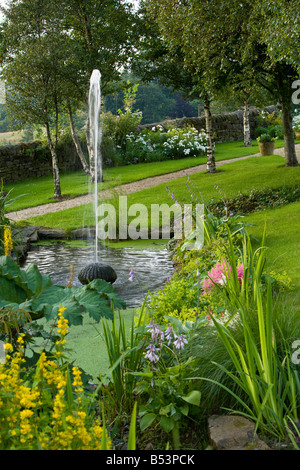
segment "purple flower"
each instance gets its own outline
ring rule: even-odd
[[[129,279],[128,279],[131,283],[133,281],[134,271],[132,268],[129,274]]]
[[[172,340],[173,331],[171,326],[169,323],[168,327],[165,332],[165,336],[168,342],[168,346],[169,346]]]
[[[182,334],[177,337],[176,335],[176,340],[174,341],[174,345],[176,349],[184,349],[184,344],[187,344],[188,342],[183,334]]]
[[[157,349],[153,343],[152,343],[146,348],[148,351],[145,356],[145,358],[149,360],[154,363],[158,362],[159,358],[159,357],[156,353]]]
[[[151,334],[152,341],[157,341],[159,338],[162,342],[164,339],[164,335],[163,331],[159,328],[159,324],[157,322],[155,325],[152,319],[151,321],[147,327],[148,330]]]

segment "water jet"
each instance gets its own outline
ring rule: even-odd
[[[95,262],[91,263],[83,268],[79,273],[78,276],[79,281],[83,284],[87,284],[95,279],[103,279],[111,283],[115,282],[117,275],[113,268],[98,261],[98,239],[99,235],[98,226],[98,182],[102,183],[103,179],[103,173],[101,147],[102,132],[100,120],[101,110],[101,74],[99,70],[95,69],[92,73],[90,80],[88,111],[89,127],[89,154],[91,170],[91,180],[94,184],[94,196],[93,200],[95,223]]]

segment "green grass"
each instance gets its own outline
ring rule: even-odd
[[[191,176],[190,181],[196,186],[207,203],[211,198],[222,199],[215,187],[217,183],[228,198],[234,197],[240,192],[249,192],[254,187],[259,189],[271,187],[276,188],[284,185],[291,186],[300,183],[300,167],[293,168],[284,166],[284,159],[279,156],[269,156],[267,157],[253,157],[250,159],[229,163],[221,167],[217,173],[213,174],[208,174],[201,172]],[[180,203],[191,203],[192,199],[189,191],[186,185],[187,177],[182,177],[163,184],[134,193],[128,195],[128,206],[133,204],[140,203],[144,204],[150,213],[151,204],[173,203],[166,189],[167,185],[172,191]],[[94,221],[92,204],[90,204],[54,213],[50,213],[40,216],[28,219],[27,222],[37,225],[46,226],[52,228],[62,228],[69,230],[82,226],[83,220],[85,225],[93,225]]]
[[[202,164],[205,164],[206,158],[204,156],[196,158],[186,158],[178,160],[174,160],[164,161],[110,168],[104,170],[104,182],[102,186],[103,189],[140,180],[147,178],[178,171]],[[53,197],[53,180],[51,175],[38,178],[33,178],[10,184],[4,186],[6,191],[12,190],[10,198],[21,196],[9,207],[9,211],[19,210],[44,204],[58,202]],[[74,197],[89,193],[89,189],[93,188],[93,184],[90,188],[88,177],[82,171],[70,173],[63,173],[60,175],[62,192],[63,196]],[[258,153],[259,149],[256,141],[253,141],[253,147],[244,147],[242,142],[231,142],[216,144],[216,151],[215,155],[216,161],[226,160],[239,157]],[[276,141],[276,147],[283,147],[283,141]]]
[[[280,208],[266,210],[251,214],[245,217],[246,222],[253,224],[248,230],[250,234],[257,238],[261,238],[264,226],[266,225],[266,244],[268,248],[267,255],[267,267],[277,272],[281,273],[285,271],[291,278],[294,284],[300,287],[300,272],[298,262],[300,258],[300,202],[296,202]]]

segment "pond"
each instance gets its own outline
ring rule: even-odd
[[[113,286],[118,295],[126,302],[128,308],[135,307],[139,307],[143,302],[148,291],[154,292],[162,288],[169,277],[171,277],[174,271],[172,260],[168,249],[162,245],[158,245],[154,248],[153,246],[141,249],[131,247],[115,248],[104,246],[99,247],[99,262],[110,265],[116,272],[118,277]],[[74,286],[81,286],[77,276],[81,268],[94,261],[94,251],[92,246],[85,244],[78,246],[62,242],[54,242],[56,243],[38,244],[33,244],[29,252],[23,267],[26,267],[29,263],[33,263],[37,265],[41,273],[50,275],[53,283],[59,285],[66,285],[70,275],[70,265],[74,266],[75,275],[73,283]],[[128,280],[131,268],[135,272],[132,282]]]

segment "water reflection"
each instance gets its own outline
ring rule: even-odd
[[[144,299],[147,291],[154,292],[162,288],[166,281],[173,273],[173,265],[167,249],[165,248],[154,251],[149,249],[142,250],[138,250],[131,248],[124,248],[120,249],[105,247],[99,248],[99,261],[109,265],[116,271],[118,278],[113,285],[115,290],[121,298],[125,300],[128,307],[136,307],[140,306]],[[72,246],[64,243],[57,243],[49,245],[33,245],[27,257],[24,267],[30,263],[36,264],[42,273],[50,275],[53,283],[60,285],[65,285],[70,275],[70,265],[73,264],[75,272],[75,277],[73,283],[76,287],[81,285],[77,277],[81,268],[94,261],[94,256],[92,247],[87,246],[79,247]],[[132,283],[128,281],[131,268],[135,273]]]

